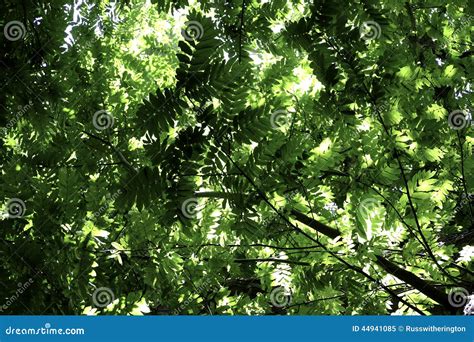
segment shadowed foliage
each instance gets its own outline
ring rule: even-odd
[[[0,239],[0,313],[5,314],[181,314],[308,315],[461,314],[473,289],[474,185],[472,98],[473,58],[472,34],[473,2],[468,0],[437,1],[359,0],[348,3],[340,0],[133,1],[20,1],[2,1],[0,7],[0,127],[1,202]]]

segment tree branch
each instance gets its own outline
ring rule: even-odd
[[[430,285],[429,283],[410,272],[400,268],[384,257],[376,255],[378,265],[382,267],[384,270],[402,280],[435,301],[448,309],[452,310],[452,307],[449,302],[446,294]],[[311,228],[325,235],[325,234],[321,229],[320,231],[321,224],[301,213],[300,212],[296,218],[306,216],[302,222]],[[333,235],[328,237],[334,238]]]
[[[90,137],[95,139],[101,142],[105,145],[112,149],[113,152],[117,155],[120,160],[127,168],[129,170],[133,173],[137,173],[137,171],[118,149],[118,148],[109,141],[106,140],[89,132],[85,131],[81,131]]]
[[[242,0],[242,7],[240,15],[239,37],[239,63],[241,62],[242,56],[242,40],[244,25],[244,18],[246,6],[246,0]]]
[[[306,266],[310,266],[311,264],[307,262],[296,261],[294,260],[289,260],[274,258],[253,258],[255,259],[249,258],[251,259],[234,259],[234,262],[240,263],[259,262],[271,262],[288,264],[292,264]]]
[[[383,283],[364,271],[359,267],[353,265],[348,262],[329,249],[318,240],[315,239],[300,228],[294,224],[273,205],[255,183],[242,169],[222,146],[217,137],[215,137],[218,146],[235,167],[238,169],[249,182],[263,200],[271,209],[297,232],[303,236],[309,239],[325,250],[326,252],[352,270],[360,274],[379,285],[387,292],[391,295],[399,299],[403,303],[413,310],[421,315],[425,315],[422,311],[404,299],[400,297]]]

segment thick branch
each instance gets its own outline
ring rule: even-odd
[[[414,274],[401,268],[393,263],[387,259],[377,255],[377,263],[386,271],[396,277],[413,286],[414,288],[423,293],[428,297],[443,305],[444,307],[452,309],[448,297],[445,293],[430,285],[424,280],[420,278]]]
[[[227,199],[231,200],[231,199],[235,198],[240,195],[233,193],[220,192],[214,191],[203,191],[201,192],[195,192],[194,195],[195,197],[200,198],[212,198]]]
[[[435,288],[427,282],[409,271],[403,270],[384,257],[376,255],[377,263],[387,272],[395,276],[413,287],[433,300],[449,309],[453,309],[449,303],[447,295],[441,291]],[[291,215],[298,221],[318,232],[332,239],[340,236],[340,232],[338,230],[328,226],[294,209],[291,211]],[[236,194],[219,192],[200,192],[195,194],[195,196],[200,197],[225,198],[232,198]],[[280,214],[276,207],[274,210]],[[298,231],[302,232],[299,228]],[[287,219],[283,216],[286,221]],[[320,243],[317,245],[321,246]]]
[[[247,175],[237,163],[233,159],[226,150],[222,148],[222,145],[216,137],[218,145],[226,156],[242,175],[246,178],[262,199],[271,209],[298,233],[315,243],[322,248],[329,254],[350,269],[362,275],[368,279],[378,284],[387,292],[398,299],[410,308],[422,315],[425,315],[422,311],[398,295],[385,285],[359,267],[352,265],[334,252],[330,250],[323,244],[319,240],[314,238],[296,225],[292,223],[289,219],[274,206],[266,196],[258,187],[249,175]]]
[[[422,244],[423,248],[427,251],[428,254],[440,271],[450,279],[455,282],[456,281],[439,263],[430,247],[419,222],[417,212],[413,203],[408,184],[408,181],[402,164],[401,159],[396,146],[394,146],[393,151],[394,155],[399,167],[405,187],[409,205],[414,217],[416,227],[423,243]],[[388,128],[383,119],[379,108],[376,103],[376,100],[364,82],[361,82],[363,88],[370,102],[373,106],[377,114],[378,119],[388,137],[392,137]],[[344,49],[342,50],[328,38],[326,40],[330,46],[343,55],[345,55]],[[348,65],[355,71],[357,71],[350,61],[347,61]]]
[[[434,287],[424,280],[410,272],[402,269],[384,257],[376,255],[378,265],[381,266],[384,270],[410,285],[433,300],[447,308],[452,309],[451,305],[449,303],[447,295]],[[304,214],[296,211],[297,210],[292,210],[292,215],[295,211],[297,214],[293,216],[298,220],[316,231],[329,237],[334,238],[340,235],[339,232],[335,237],[334,234],[335,229],[332,228],[331,235],[327,235],[325,228],[321,230],[321,227],[325,227],[325,225],[312,219]],[[302,217],[302,220],[298,219]]]
[[[306,266],[310,266],[310,264],[306,262],[297,261],[273,258],[257,258],[253,259],[234,259],[234,262],[240,263],[257,262],[267,262],[282,263],[298,265]]]
[[[338,230],[328,226],[323,223],[320,222],[315,220],[296,210],[292,209],[291,211],[291,215],[295,217],[298,221],[310,227],[326,236],[327,236],[333,239],[339,236],[340,236],[340,232]]]

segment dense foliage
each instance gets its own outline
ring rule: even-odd
[[[351,0],[244,0],[64,1],[4,0],[0,9],[0,109],[1,143],[0,300],[0,312],[6,314],[461,314],[474,285],[473,194],[474,184],[472,101],[473,53],[472,40],[474,3],[470,0]]]

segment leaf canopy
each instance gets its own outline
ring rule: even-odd
[[[472,56],[473,4],[470,0],[400,2],[393,0],[335,1],[253,0],[74,2],[59,0],[48,3],[28,1],[3,1],[1,6],[0,67],[1,182],[2,212],[0,223],[0,297],[1,311],[10,314],[327,314],[453,314],[462,312],[468,294],[473,291],[473,194],[474,184],[472,100],[473,60]]]

